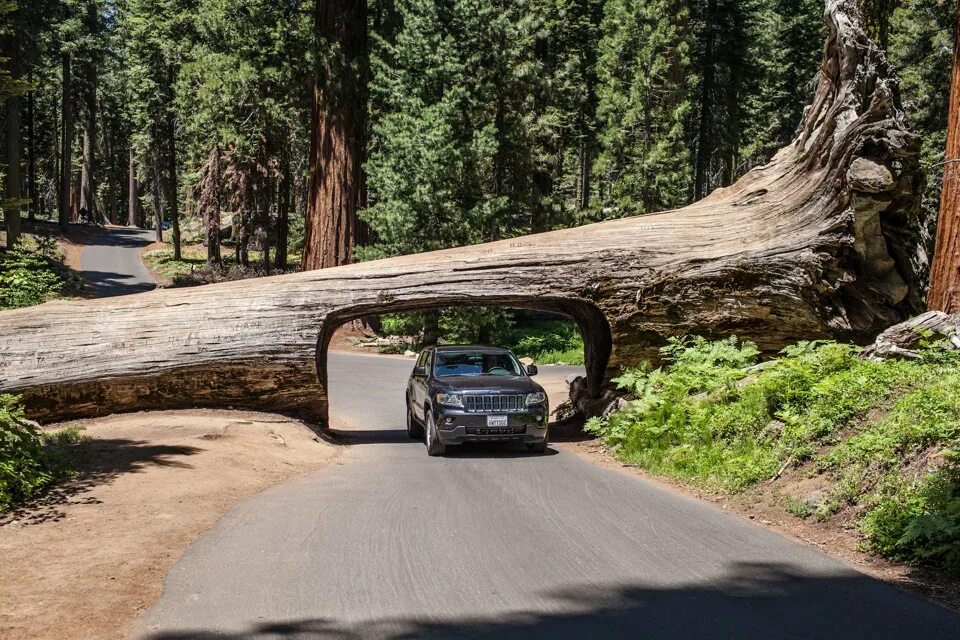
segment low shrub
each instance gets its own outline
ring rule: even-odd
[[[621,460],[714,490],[736,492],[809,459],[814,470],[828,475],[833,485],[824,501],[815,509],[791,497],[784,502],[785,508],[799,517],[828,518],[846,506],[856,506],[862,515],[861,528],[868,545],[882,555],[912,562],[945,564],[960,572],[960,469],[955,451],[960,450],[960,353],[928,350],[920,360],[869,361],[860,359],[858,347],[830,342],[805,342],[784,349],[774,364],[754,369],[758,354],[753,344],[691,337],[671,340],[661,351],[666,364],[660,368],[640,367],[625,372],[614,381],[633,398],[623,410],[588,422],[587,429],[601,436]]]
[[[33,239],[23,238],[13,248],[0,253],[0,309],[19,308],[38,304],[59,296],[66,288],[76,285],[76,276],[63,266],[61,257],[53,240],[42,238]]]
[[[37,496],[54,483],[72,474],[71,464],[73,459],[71,447],[85,439],[80,428],[72,427],[52,432],[41,433],[29,422],[24,419],[24,414],[16,396],[0,394],[0,512]]]

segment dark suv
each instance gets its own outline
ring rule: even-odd
[[[549,411],[547,397],[543,389],[529,377],[538,373],[535,365],[525,367],[509,349],[482,346],[460,346],[444,345],[425,349],[418,358],[409,380],[406,394],[408,435],[413,439],[426,438],[427,451],[430,456],[444,455],[447,446],[469,442],[496,441],[523,441],[531,453],[542,453],[547,449]]]

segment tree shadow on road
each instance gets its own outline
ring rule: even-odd
[[[351,623],[325,618],[260,622],[243,631],[231,633],[218,630],[189,630],[158,633],[146,636],[149,640],[259,640],[276,639],[395,640],[411,638],[497,640],[527,639],[572,640],[632,640],[820,638],[894,638],[955,639],[960,631],[960,615],[901,593],[877,581],[850,571],[836,576],[807,575],[788,565],[765,563],[741,563],[733,566],[727,577],[709,584],[663,587],[636,585],[580,586],[549,594],[556,602],[557,612],[525,611],[520,601],[515,612],[498,616],[445,619],[409,617],[390,618]]]
[[[68,504],[96,504],[100,501],[87,494],[96,486],[106,484],[122,474],[139,472],[150,466],[163,466],[190,469],[191,465],[179,458],[201,452],[200,448],[183,445],[159,445],[137,440],[92,438],[82,440],[61,450],[58,455],[66,456],[68,465],[74,472],[70,478],[55,485],[41,496],[0,515],[0,525],[15,521],[22,525],[26,525],[59,520],[66,516],[62,507]]]

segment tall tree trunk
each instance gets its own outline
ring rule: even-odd
[[[956,8],[953,60],[944,173],[930,290],[928,296],[928,309],[953,313],[960,312],[960,3]]]
[[[696,158],[695,166],[694,199],[703,198],[709,192],[709,176],[710,162],[713,150],[713,130],[714,52],[716,36],[716,27],[713,22],[717,13],[717,0],[709,0],[705,18],[706,30],[703,54],[703,76],[702,80]]]
[[[161,159],[155,157],[152,163],[153,180],[152,191],[153,198],[155,238],[156,242],[163,242],[163,229],[162,225],[163,219],[163,183],[160,166]]]
[[[80,195],[80,209],[86,209],[89,221],[96,223],[100,223],[100,216],[97,211],[95,199],[96,195],[95,173],[96,166],[96,69],[91,62],[87,67],[87,78],[85,94],[85,117],[83,123],[82,161]]]
[[[279,176],[277,182],[277,211],[276,236],[275,265],[277,269],[285,270],[287,266],[288,251],[287,247],[289,224],[289,214],[291,190],[291,181],[290,162],[288,146],[290,136],[285,136],[280,152],[280,159]]]
[[[181,260],[181,237],[179,221],[178,188],[176,157],[176,116],[173,107],[174,95],[175,69],[173,65],[168,65],[167,86],[167,124],[166,128],[167,142],[167,176],[169,192],[168,204],[169,208],[169,218],[171,222],[171,239],[173,247],[173,259],[177,261]]]
[[[39,208],[39,200],[37,184],[36,150],[34,125],[35,113],[35,95],[32,89],[28,95],[27,118],[27,142],[28,164],[28,197],[30,201],[28,207],[28,219],[33,221]],[[32,87],[32,72],[29,79]]]
[[[135,153],[132,145],[128,152],[128,196],[127,219],[127,225],[132,227],[139,226],[141,217],[140,213],[139,188],[136,171]]]
[[[62,54],[62,77],[61,116],[62,120],[59,192],[59,200],[58,221],[61,228],[65,230],[67,225],[71,218],[71,185],[73,172],[72,167],[72,151],[74,130],[72,92],[71,62],[69,54]]]
[[[218,142],[212,147],[208,161],[207,183],[200,196],[205,228],[207,249],[207,265],[221,267],[222,261],[220,246],[221,184],[221,152]]]
[[[21,216],[20,212],[21,186],[20,148],[21,138],[21,96],[16,94],[8,97],[6,103],[7,119],[6,142],[6,198],[9,202],[4,212],[6,223],[6,241],[8,247],[13,247],[19,239],[21,232]],[[11,79],[16,81],[21,79],[22,64],[18,37],[15,32],[5,38],[4,52],[9,59],[7,63]]]
[[[365,108],[367,52],[366,39],[366,0],[315,0],[315,35],[318,40],[329,45],[313,89],[312,100],[310,167],[310,184],[303,259],[304,271],[344,264],[351,262],[362,182],[361,171],[365,132],[364,116]]]

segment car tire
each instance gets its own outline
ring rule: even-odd
[[[440,441],[431,411],[427,408],[426,413],[426,426],[425,424],[427,452],[429,456],[434,457],[443,456],[446,451],[446,445]]]
[[[422,440],[424,436],[424,429],[422,425],[418,423],[412,412],[412,409],[408,404],[406,414],[406,428],[408,437],[413,440]]]
[[[526,447],[528,452],[532,454],[542,454],[547,451],[549,439],[547,433],[542,440],[537,442],[531,443],[527,443]]]

